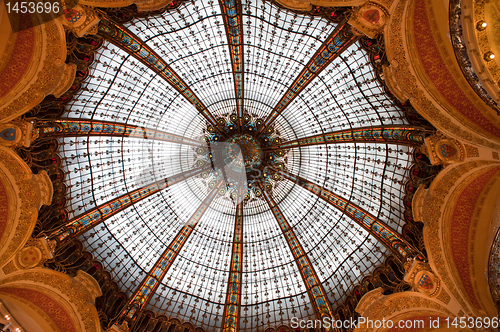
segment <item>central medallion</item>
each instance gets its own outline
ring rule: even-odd
[[[253,136],[246,134],[238,134],[229,138],[226,142],[234,144],[227,144],[224,148],[222,153],[225,164],[229,166],[234,170],[240,170],[244,166],[246,173],[250,172],[260,166],[262,162],[263,152],[258,142]],[[243,160],[239,157],[240,150]],[[240,165],[242,160],[245,165]]]

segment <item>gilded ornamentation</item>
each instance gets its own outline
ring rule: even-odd
[[[337,7],[350,6],[354,6],[352,7],[363,5],[368,0],[277,0],[277,2],[285,7],[293,10],[304,11],[310,11],[314,6]]]
[[[73,280],[76,281],[80,282],[87,290],[90,295],[89,299],[88,297],[89,302],[93,302],[95,298],[96,298],[102,295],[102,293],[99,285],[95,279],[87,273],[80,270],[78,270],[76,275]]]
[[[495,110],[498,116],[500,113],[500,109],[496,101],[490,95],[485,88],[489,88],[491,93],[491,86],[495,82],[481,82],[476,72],[481,73],[482,78],[485,74],[483,70],[475,70],[471,58],[477,63],[478,55],[475,51],[475,47],[468,44],[470,34],[468,33],[476,30],[475,22],[471,22],[467,19],[470,17],[468,10],[471,6],[466,4],[467,0],[462,4],[462,0],[450,0],[450,37],[456,57],[458,63],[464,76],[471,87],[476,93],[487,105]],[[499,27],[495,27],[492,31],[499,31]],[[464,10],[462,14],[462,6]],[[481,58],[480,62],[484,61]]]
[[[440,243],[441,243],[439,228],[439,224],[445,204],[445,198],[452,188],[460,178],[468,172],[476,168],[494,163],[491,161],[471,161],[454,166],[444,170],[442,175],[435,179],[423,200],[422,220],[427,227],[424,235],[427,251],[434,270],[463,308],[467,307],[463,299],[455,286],[446,267],[447,266]]]
[[[16,271],[14,270],[27,269],[37,267],[43,267],[44,263],[49,259],[53,258],[53,254],[55,247],[55,241],[49,241],[45,238],[31,238],[22,249],[18,252],[13,260],[9,264],[10,268],[9,273]],[[4,273],[8,274],[7,272]]]
[[[430,265],[426,263],[416,260],[415,259],[409,267],[405,266],[406,272],[404,280],[410,284],[414,290],[422,293],[428,296],[432,297],[438,294],[440,290],[440,280],[432,272]]]
[[[12,297],[26,304],[33,309],[39,314],[43,316],[45,322],[50,324],[54,331],[61,332],[76,332],[78,331],[73,320],[66,309],[62,306],[58,297],[50,296],[45,293],[39,288],[33,289],[33,286],[22,285],[9,285],[0,287],[0,294]]]
[[[479,310],[484,309],[484,304],[481,304],[477,294],[479,288],[477,284],[483,276],[477,276],[474,272],[473,265],[479,263],[470,256],[473,250],[474,244],[472,239],[476,239],[477,229],[479,223],[478,216],[474,213],[477,209],[481,210],[483,206],[488,192],[494,182],[500,171],[500,166],[483,168],[475,174],[473,180],[464,187],[457,190],[460,194],[456,201],[453,201],[452,209],[452,213],[445,221],[442,227],[448,230],[449,234],[443,240],[449,243],[449,247],[443,247],[447,255],[452,261],[453,268],[456,272],[456,279],[460,280],[463,289],[472,305]]]
[[[440,292],[439,293],[436,297],[436,299],[444,303],[444,304],[448,304],[450,302],[451,298],[451,296],[444,290]]]
[[[61,23],[68,29],[73,32],[76,36],[81,37],[93,31],[96,31],[99,20],[100,20],[94,8],[87,6],[77,5],[69,9],[64,9],[65,14],[62,16],[60,18]]]
[[[481,30],[475,29],[473,30],[476,36],[480,56],[486,53],[493,49],[498,50],[499,37],[498,30],[500,26],[499,18],[500,16],[500,8],[497,1],[481,0],[472,1],[474,22],[483,20],[491,23],[492,27],[489,29]],[[500,68],[496,60],[492,61],[487,61],[481,56],[480,57],[483,66],[487,69],[489,78],[494,83],[493,88],[498,90],[498,83],[500,79]]]
[[[371,38],[375,38],[378,34],[382,33],[383,29],[389,18],[389,13],[385,7],[377,3],[370,1],[360,7],[354,9],[352,14],[349,20],[349,24],[359,31]]]
[[[468,158],[472,158],[479,157],[479,152],[478,148],[475,147],[470,145],[465,145],[465,147],[466,153]]]
[[[21,133],[20,129],[16,126],[11,124],[0,124],[0,145],[6,146],[7,147],[14,146],[21,138]]]
[[[30,268],[34,267],[38,265],[42,259],[42,254],[40,250],[36,247],[34,246],[30,246],[22,249],[21,250],[18,254],[18,263],[24,268]]]
[[[15,225],[14,235],[0,257],[0,262],[6,262],[25,244],[33,230],[35,225],[38,213],[38,208],[43,204],[50,204],[49,199],[52,191],[51,182],[45,172],[41,172],[37,176],[33,176],[28,166],[11,150],[0,147],[0,164],[10,173],[9,179],[15,180],[14,185],[18,187],[19,193],[15,199],[20,202],[18,223],[13,225]]]
[[[57,85],[60,84],[61,78],[65,70],[66,66],[64,62],[66,55],[66,44],[64,32],[61,24],[58,20],[50,21],[43,25],[29,30],[33,30],[39,34],[35,42],[35,36],[33,36],[33,43],[39,43],[43,42],[45,51],[43,64],[40,64],[40,69],[36,75],[30,82],[24,82],[29,88],[15,97],[15,100],[7,104],[6,107],[0,108],[0,118],[4,121],[8,121],[24,113],[41,102],[46,95],[52,92]],[[21,67],[27,64],[20,64]]]
[[[106,331],[109,332],[128,332],[129,330],[128,324],[125,320],[121,325],[113,325]]]
[[[465,150],[463,145],[459,141],[447,138],[447,137],[441,134],[436,134],[425,138],[425,145],[427,152],[428,157],[433,165],[445,164],[445,165],[454,163],[462,161],[465,159]]]
[[[11,273],[17,270],[19,270],[18,269],[15,264],[13,260],[12,260],[4,266],[2,268],[3,271],[6,275]]]
[[[76,307],[78,313],[78,317],[83,323],[86,332],[100,332],[101,330],[97,312],[92,303],[93,301],[92,296],[85,287],[81,287],[73,280],[68,276],[62,273],[46,269],[38,268],[25,271],[14,273],[1,280],[0,281],[0,288],[13,285],[20,284],[24,282],[39,284],[41,287],[55,290],[60,294],[69,302]]]
[[[19,146],[29,147],[32,141],[38,137],[35,133],[35,129],[34,128],[33,123],[20,118],[17,118],[4,125],[11,124],[19,129],[20,133],[16,143],[11,146],[14,147],[21,147]]]
[[[441,304],[429,298],[422,294],[415,292],[405,292],[393,294],[387,296],[383,295],[380,288],[367,293],[361,300],[355,310],[363,317],[368,317],[373,321],[391,318],[397,316],[404,315],[410,319],[424,311],[442,316],[455,316],[448,309]],[[363,327],[359,327],[354,330],[358,332],[365,331],[373,331],[373,329],[368,329]],[[414,313],[408,308],[418,308]]]
[[[414,75],[410,70],[413,65],[405,65],[411,63],[405,49],[406,39],[403,35],[403,27],[408,19],[406,14],[408,2],[400,1],[394,8],[389,21],[389,26],[384,35],[387,47],[387,53],[391,66],[389,67],[384,67],[384,76],[389,87],[393,92],[397,94],[400,100],[409,100],[416,109],[440,129],[447,132],[469,141],[496,149],[500,149],[500,145],[491,142],[483,138],[472,131],[465,129],[454,122],[448,114],[439,109],[429,100],[424,92],[420,88]]]

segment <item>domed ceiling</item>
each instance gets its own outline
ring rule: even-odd
[[[68,192],[70,216],[76,229],[59,236],[60,240],[72,233],[104,264],[123,290],[138,301],[128,307],[127,315],[149,309],[169,317],[175,317],[208,330],[221,329],[232,312],[240,330],[253,331],[290,322],[292,317],[311,318],[338,307],[348,291],[392,253],[361,224],[372,217],[400,234],[404,223],[403,185],[407,177],[413,148],[399,139],[409,125],[401,109],[385,94],[365,49],[345,23],[284,10],[271,3],[258,0],[243,0],[240,8],[238,3],[197,0],[157,15],[120,24],[104,19],[100,29],[106,41],[96,54],[87,83],[69,104],[60,125],[80,134],[59,139]],[[376,131],[383,126],[394,129]]]

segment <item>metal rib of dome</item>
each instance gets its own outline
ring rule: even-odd
[[[314,318],[322,310],[333,310],[345,299],[347,291],[396,249],[387,247],[361,225],[355,210],[343,211],[303,185],[284,177],[273,183],[273,190],[238,204],[209,185],[197,169],[197,143],[217,139],[238,143],[234,137],[250,137],[242,126],[249,121],[273,120],[260,127],[255,139],[276,139],[276,144],[262,147],[264,158],[285,146],[287,142],[302,142],[288,148],[280,161],[288,174],[293,174],[350,202],[352,206],[382,223],[397,237],[403,226],[403,184],[409,169],[412,146],[420,142],[419,129],[409,125],[400,110],[385,94],[376,77],[368,55],[353,37],[326,55],[318,53],[342,27],[324,18],[298,14],[261,1],[223,2],[199,0],[180,4],[179,8],[115,27],[129,32],[137,40],[110,38],[98,52],[87,85],[70,104],[66,117],[46,126],[47,134],[60,135],[62,159],[67,172],[68,202],[72,215],[67,227],[52,234],[62,241],[71,236],[78,236],[109,269],[119,284],[132,298],[125,315],[134,315],[136,309],[150,309],[170,317],[176,317],[208,330],[220,330],[233,319],[241,331],[261,331],[270,326],[288,325],[293,317]],[[227,128],[233,114],[248,115],[250,120],[236,119],[234,132]],[[325,306],[313,302],[315,287],[325,294]],[[265,191],[265,176],[260,174],[255,183]],[[111,37],[112,21],[102,34]],[[237,315],[228,307],[232,304],[238,306]],[[331,140],[325,135],[345,135]],[[170,250],[176,254],[164,262]],[[307,267],[299,262],[304,256]],[[180,242],[179,234],[188,234]],[[209,194],[215,197],[206,204]],[[287,232],[293,235],[293,246]]]

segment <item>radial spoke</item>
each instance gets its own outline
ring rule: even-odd
[[[215,118],[201,101],[173,69],[144,42],[134,34],[123,26],[116,24],[105,18],[102,18],[99,24],[99,33],[117,46],[129,53],[159,75],[171,85],[175,89],[194,105],[210,124],[214,131],[219,129]]]
[[[80,136],[112,136],[149,139],[196,146],[206,146],[206,143],[199,141],[183,137],[184,136],[169,133],[153,129],[127,124],[83,119],[78,119],[62,118],[64,119],[44,120],[38,123],[40,130],[40,135],[51,136],[63,136],[67,137]]]
[[[195,168],[195,169],[183,172],[171,177],[156,182],[123,195],[92,209],[68,222],[65,226],[51,233],[48,237],[61,242],[70,237],[75,237],[84,233],[93,228],[112,216],[142,200],[164,189],[191,177],[199,174],[210,168],[208,167]]]
[[[345,22],[338,25],[332,33],[322,45],[290,86],[271,113],[266,119],[258,132],[260,134],[267,129],[278,116],[312,80],[320,74],[322,70],[344,51],[349,46],[359,38],[352,33],[350,25]]]
[[[312,305],[319,320],[327,317],[332,318],[334,317],[332,309],[322,285],[321,284],[318,276],[298,239],[279,208],[270,195],[266,191],[262,185],[261,187],[262,193],[278,223],[289,246],[306,287]]]
[[[244,68],[243,35],[242,12],[241,0],[219,0],[220,5],[229,45],[233,72],[233,76],[235,88],[236,101],[239,130],[241,133],[243,126],[243,110],[244,88]]]
[[[158,260],[151,270],[142,281],[137,289],[131,297],[127,306],[120,315],[120,319],[125,319],[132,320],[135,314],[145,307],[155,293],[172,264],[199,221],[216,195],[222,182],[219,182],[211,191],[183,227]]]
[[[379,127],[368,127],[344,130],[311,136],[291,141],[274,144],[266,149],[268,150],[285,149],[314,145],[359,142],[369,142],[385,144],[420,145],[424,143],[424,136],[430,132],[422,128],[407,126],[381,126]]]
[[[222,332],[235,332],[239,331],[239,326],[241,303],[242,268],[242,249],[243,227],[243,204],[241,201],[236,208],[235,225],[233,239],[232,255],[231,259],[229,279],[226,299],[222,324]]]
[[[404,240],[401,235],[377,218],[358,206],[326,189],[319,186],[301,177],[293,175],[285,171],[278,170],[277,172],[285,178],[308,190],[341,211],[369,232],[374,237],[391,251],[400,261],[405,262],[409,259],[417,258],[424,259],[423,255]]]

